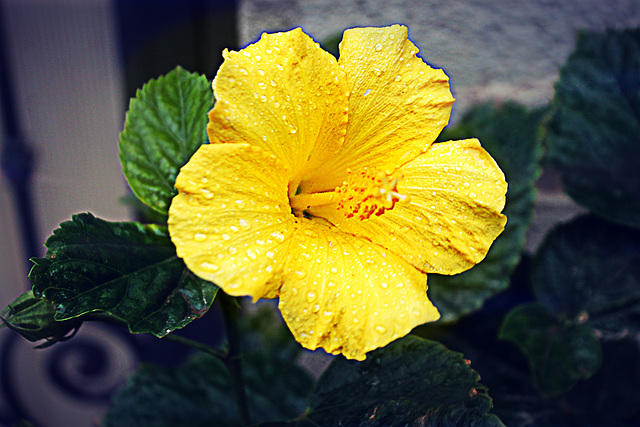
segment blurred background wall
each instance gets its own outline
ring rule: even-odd
[[[559,67],[570,53],[578,30],[640,26],[640,2],[636,0],[459,0],[453,1],[415,0],[0,0],[1,56],[0,76],[6,84],[0,87],[3,172],[0,176],[0,304],[2,308],[29,287],[27,257],[43,255],[42,243],[58,224],[76,213],[89,211],[106,220],[132,219],[133,211],[119,200],[128,194],[119,166],[117,144],[129,98],[148,79],[167,72],[177,65],[213,77],[220,61],[223,47],[234,49],[256,40],[261,33],[301,26],[319,42],[333,39],[348,27],[405,23],[426,61],[447,71],[457,100],[453,120],[472,104],[484,100],[516,100],[531,106],[549,102]],[[42,351],[3,328],[0,332],[0,425],[9,425],[25,417],[38,426],[96,426],[113,390],[140,362],[179,363],[181,350],[165,346],[158,350],[157,341],[146,337],[131,337],[117,329],[86,324],[75,339]],[[541,194],[534,230],[539,230],[576,212],[574,204],[553,192],[553,182]],[[184,333],[209,334],[192,328]],[[20,169],[20,160],[32,168]],[[535,245],[536,233],[529,240]]]

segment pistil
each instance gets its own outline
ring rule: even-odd
[[[336,192],[320,192],[318,193],[303,193],[290,196],[290,204],[293,211],[297,211],[302,212],[312,207],[325,205],[333,203],[335,200]]]

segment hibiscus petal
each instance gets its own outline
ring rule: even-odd
[[[312,39],[298,28],[288,32],[262,35],[259,41],[238,52],[224,51],[225,61],[218,71],[213,84],[217,103],[209,115],[208,133],[212,143],[244,142],[261,147],[279,157],[291,171],[295,188],[303,167],[313,168],[322,163],[339,148],[343,141],[347,123],[347,87],[344,73],[338,65],[335,57],[321,49]]]
[[[287,265],[286,279],[281,290],[279,306],[285,320],[299,343],[310,349],[321,347],[333,354],[343,353],[348,358],[363,360],[366,353],[407,334],[416,326],[439,318],[439,314],[427,297],[426,275],[418,271],[399,257],[364,239],[343,233],[319,222],[302,219],[300,229],[294,234],[292,244],[296,251],[292,253]]]
[[[295,222],[288,203],[287,189],[288,173],[282,162],[262,149],[245,144],[229,144],[211,145],[207,144],[200,147],[190,160],[181,170],[175,182],[180,194],[175,196],[170,207],[168,224],[171,238],[177,249],[177,254],[195,274],[220,286],[226,293],[236,296],[249,295],[254,299],[275,297],[281,283],[284,264]]]
[[[504,207],[507,184],[499,167],[476,139],[433,143],[427,151],[399,168],[394,174],[404,176],[396,186],[400,194],[409,196],[409,202],[397,202],[394,207],[381,215],[362,220],[347,218],[333,206],[328,205],[311,209],[310,213],[326,219],[345,232],[364,236],[399,255],[416,267],[428,273],[456,274],[468,269],[484,258],[491,244],[504,228],[506,217],[500,213]]]
[[[346,137],[340,154],[307,178],[312,182],[303,183],[306,192],[330,190],[344,181],[347,167],[356,170],[368,165],[374,164],[387,173],[416,156],[433,142],[448,122],[452,105],[454,101],[449,89],[448,78],[442,70],[432,68],[416,55],[419,50],[407,37],[407,27],[394,25],[381,28],[356,28],[345,31],[341,44],[339,64],[344,68],[349,84],[349,120]]]

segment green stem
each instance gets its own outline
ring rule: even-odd
[[[224,361],[231,375],[233,390],[241,423],[245,426],[250,424],[248,408],[245,390],[244,379],[242,372],[242,360],[238,330],[237,325],[237,318],[238,306],[234,299],[223,292],[219,292],[217,298],[219,302],[223,316],[226,330],[228,345],[228,353]]]
[[[223,361],[226,359],[226,354],[221,350],[193,340],[182,336],[173,334],[169,334],[163,338],[169,340],[179,343],[202,351],[219,359]]]

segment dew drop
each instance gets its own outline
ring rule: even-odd
[[[246,69],[242,68],[241,67],[238,71],[243,75],[248,75],[248,73]]]
[[[272,87],[276,87],[277,85],[276,81],[272,80],[270,80],[270,84]]]
[[[320,305],[318,304],[314,304],[312,307],[312,311],[313,313],[317,313],[319,311],[320,307]]]
[[[400,75],[396,75],[395,80],[396,81],[400,81],[402,78],[402,76]]]
[[[375,50],[377,51],[381,51],[383,47],[381,43],[377,43],[375,46]]]
[[[363,96],[366,96],[370,94],[371,90],[372,89],[368,89],[364,92]]]
[[[257,255],[254,250],[249,249],[246,253],[249,258],[254,260],[257,259]]]
[[[382,73],[380,69],[378,68],[374,68],[373,70],[375,75],[378,76],[380,76]]]
[[[302,278],[305,277],[306,273],[306,272],[302,270],[298,270],[296,271],[295,272],[295,273],[298,278]]]
[[[285,236],[280,232],[278,231],[274,231],[276,232],[271,233],[271,235],[275,240],[279,242],[283,242],[285,240]]]
[[[262,76],[266,75],[265,74],[264,70],[260,69],[258,69],[257,73],[258,71],[258,75],[259,74]],[[256,58],[257,60],[257,57]]]
[[[242,53],[245,57],[250,58],[252,56],[251,53],[245,50],[243,50]]]
[[[314,301],[316,296],[314,292],[309,292],[307,295],[307,301],[310,302]]]
[[[207,237],[206,235],[201,233],[197,233],[196,235],[195,233],[194,240],[200,242],[205,241]]]
[[[221,238],[226,241],[230,240],[231,237],[227,234],[223,234],[222,233]]]
[[[265,82],[260,81],[259,83],[258,81],[258,86],[259,88],[265,90],[267,86]]]
[[[388,286],[389,285],[385,282],[382,282],[381,285],[382,288],[386,289]]]
[[[214,272],[218,270],[219,270],[219,266],[217,265],[206,262],[204,262],[200,264],[200,267],[206,270]]]
[[[378,326],[375,326],[375,331],[381,334],[384,334],[387,330],[384,326],[380,325],[376,325]]]
[[[297,133],[297,128],[295,126],[291,126],[290,133],[293,134]]]

